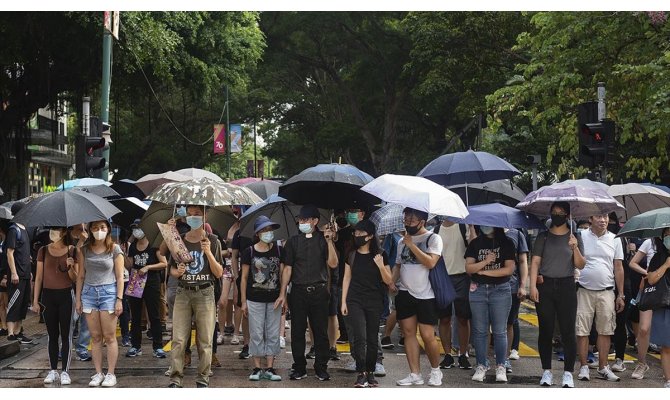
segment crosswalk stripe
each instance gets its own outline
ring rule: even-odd
[[[524,313],[519,313],[519,319],[520,319],[532,325],[537,327],[539,326],[538,319],[536,314]]]

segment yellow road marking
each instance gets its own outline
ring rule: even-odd
[[[539,357],[539,353],[534,349],[525,344],[522,340],[519,343],[519,347],[518,352],[520,356],[525,357]]]
[[[537,315],[528,313],[519,313],[519,319],[520,319],[534,326],[539,326]]]

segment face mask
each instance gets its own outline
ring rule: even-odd
[[[265,232],[261,233],[259,237],[261,241],[262,241],[267,244],[271,243],[273,241],[274,237],[274,232],[272,231],[268,232]]]
[[[92,233],[94,238],[97,240],[101,241],[105,239],[107,235],[107,231],[101,230],[99,230]]]
[[[666,249],[670,250],[670,236],[666,236],[663,240],[663,243],[666,248]]]
[[[62,237],[61,232],[57,230],[50,230],[49,233],[49,237],[52,242],[58,242]]]
[[[349,224],[353,226],[354,225],[356,225],[359,221],[359,219],[358,212],[348,212],[346,215],[346,219]]]
[[[178,207],[176,211],[176,215],[180,217],[185,217],[187,214],[186,208],[184,207]]]
[[[612,224],[608,225],[608,230],[613,233],[617,235],[620,230],[620,226],[617,224]]]
[[[368,241],[366,237],[367,236],[355,236],[354,239],[354,243],[357,248],[359,248],[365,245]]]
[[[132,233],[133,235],[136,239],[140,239],[144,238],[145,235],[142,229],[136,228],[137,229],[133,229]]]
[[[303,233],[307,234],[312,232],[312,228],[311,224],[307,223],[300,223],[299,226],[299,230]]]
[[[187,224],[190,226],[191,230],[195,230],[199,228],[203,225],[203,217],[201,216],[187,216],[186,219]]]
[[[405,225],[405,229],[408,234],[412,236],[416,235],[420,230],[420,225],[415,226],[411,226]]]
[[[485,226],[480,226],[480,231],[481,229],[482,234],[487,235],[489,235],[493,233],[494,232],[494,228],[493,227]]]
[[[567,220],[567,216],[560,215],[556,215],[552,214],[551,216],[552,224],[553,226],[557,227],[561,226],[565,224]]]

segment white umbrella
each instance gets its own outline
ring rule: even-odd
[[[468,214],[467,208],[459,196],[441,185],[422,177],[401,175],[385,174],[375,179],[360,189],[390,203],[394,203],[441,216],[449,216],[459,218],[465,218]]]
[[[191,177],[172,171],[168,171],[160,174],[149,174],[142,177],[135,182],[135,185],[147,195],[151,193],[154,189],[161,185],[165,183],[172,182],[179,182],[186,181],[192,179]]]
[[[566,202],[570,204],[570,212],[573,218],[578,218],[589,217],[595,215],[607,214],[613,211],[623,210],[624,207],[615,199],[605,191],[593,186],[565,183],[558,183],[553,185],[545,186],[528,194],[525,199],[518,203],[516,207],[529,213],[541,216],[549,216],[551,212],[551,205],[555,202]]]
[[[207,178],[211,179],[215,181],[224,182],[224,180],[220,177],[214,173],[206,170],[195,168],[186,168],[180,170],[174,171],[177,173],[188,176],[192,179],[203,178]]]

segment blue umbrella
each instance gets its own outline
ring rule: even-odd
[[[469,150],[465,152],[460,152],[443,155],[434,160],[429,163],[419,172],[418,176],[424,177],[442,185],[449,186],[473,183],[483,183],[495,180],[508,179],[520,174],[520,171],[506,161],[490,153]]]
[[[111,184],[101,179],[95,178],[82,178],[76,179],[66,181],[62,184],[58,186],[56,190],[60,191],[82,186],[94,186],[103,185],[110,186]]]
[[[656,188],[664,191],[670,193],[670,187],[662,185],[660,185],[649,183],[641,183],[642,185],[654,187]]]
[[[459,219],[447,218],[455,222],[475,225],[480,225],[507,228],[512,228],[545,229],[545,225],[534,216],[514,208],[500,204],[496,203],[492,204],[478,205],[468,207],[469,215],[463,219]]]

